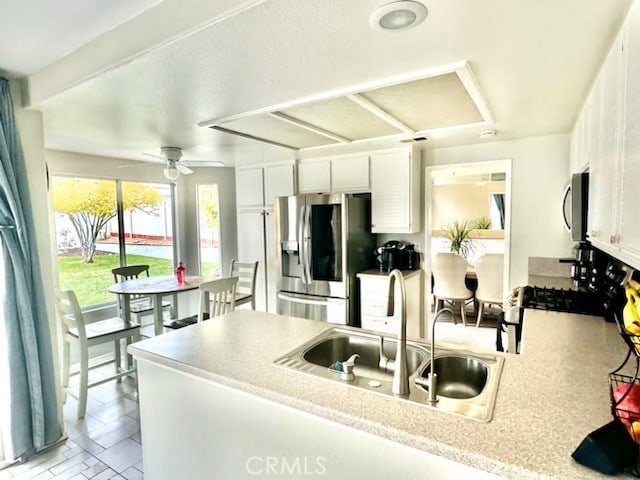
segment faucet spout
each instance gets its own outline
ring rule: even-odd
[[[394,374],[392,384],[392,393],[396,395],[409,395],[409,386],[407,356],[406,345],[406,298],[404,281],[402,273],[399,270],[395,269],[389,273],[389,296],[387,315],[390,316],[394,315],[396,303],[395,294],[395,286],[397,281],[400,295],[400,324],[397,339],[396,357],[394,364]]]
[[[431,341],[430,363],[431,369],[427,379],[428,393],[428,397],[427,401],[432,405],[438,402],[437,395],[437,374],[435,371],[435,325],[440,316],[444,313],[448,313],[453,317],[453,313],[451,309],[447,308],[442,308],[436,312],[432,322]]]

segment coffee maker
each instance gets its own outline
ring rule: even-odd
[[[391,240],[376,249],[375,252],[376,258],[380,271],[389,272],[394,269],[405,270],[413,270],[419,268],[419,253],[415,251],[415,245],[396,240]]]

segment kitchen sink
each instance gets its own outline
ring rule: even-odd
[[[434,404],[428,404],[428,388],[425,380],[431,370],[430,359],[430,345],[412,340],[407,341],[407,351],[410,391],[408,395],[398,396],[391,393],[393,370],[379,367],[380,359],[379,349],[382,340],[384,354],[391,359],[395,358],[397,341],[394,336],[358,329],[335,327],[329,329],[274,361],[276,366],[338,382],[348,386],[363,389],[439,411],[488,422],[492,417],[505,356],[478,351],[466,346],[460,348],[436,346],[434,354],[435,371],[438,375],[437,388],[438,401]],[[354,354],[358,354],[353,371],[356,380],[350,381],[343,380],[339,371],[333,368],[337,362],[345,361]]]
[[[437,380],[436,393],[441,396],[458,399],[467,399],[476,397],[481,394],[487,384],[488,376],[488,368],[486,364],[477,358],[466,355],[446,355],[434,359]],[[421,372],[421,377],[426,379],[432,370],[430,364]]]
[[[364,377],[371,380],[378,380],[391,382],[393,377],[393,371],[388,371],[379,367],[380,336],[356,335],[351,333],[336,332],[308,349],[302,355],[304,360],[312,364],[322,367],[330,367],[337,361],[345,361],[354,354],[359,354],[353,371],[356,377]],[[407,345],[407,357],[408,369],[410,373],[416,372],[426,358],[427,352],[419,349],[415,346]],[[383,352],[390,359],[395,360],[397,341],[389,339],[384,341]]]

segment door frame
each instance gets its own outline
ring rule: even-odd
[[[510,270],[511,230],[512,175],[512,159],[478,161],[426,166],[424,181],[424,196],[423,203],[425,207],[424,212],[424,261],[422,262],[425,278],[425,321],[429,338],[431,334],[432,308],[433,303],[431,283],[431,260],[432,254],[431,250],[432,230],[432,188],[433,182],[432,173],[439,170],[470,167],[476,168],[483,167],[494,169],[498,167],[502,168],[505,174],[505,216],[504,241],[503,297],[507,295],[510,290],[510,282],[511,274]]]

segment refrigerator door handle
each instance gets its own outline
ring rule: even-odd
[[[310,219],[311,209],[309,205],[305,205],[304,227],[303,236],[302,240],[305,246],[304,249],[304,272],[307,280],[306,281],[307,285],[311,285],[311,277],[310,266],[311,262],[310,245]]]
[[[330,302],[325,300],[315,300],[301,297],[297,296],[295,297],[287,295],[281,292],[278,292],[277,297],[282,300],[294,303],[297,303],[311,305],[325,306],[330,304]]]
[[[304,227],[305,211],[306,207],[304,204],[300,209],[298,228],[299,252],[300,250],[299,260],[302,264],[302,276],[301,280],[304,285],[308,285],[306,274],[306,260],[305,249],[306,245],[304,239]]]

